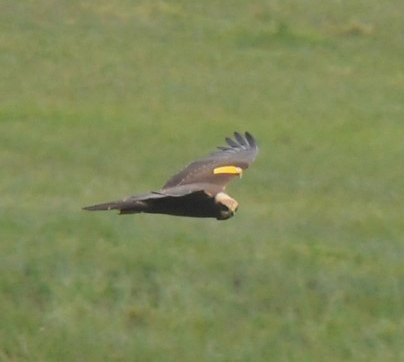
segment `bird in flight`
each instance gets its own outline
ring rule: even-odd
[[[238,208],[238,202],[224,192],[227,185],[235,176],[241,177],[243,172],[255,159],[258,152],[258,147],[255,139],[248,131],[243,135],[234,131],[234,138],[226,137],[227,146],[218,147],[217,151],[205,157],[191,163],[181,171],[170,178],[160,190],[141,195],[130,196],[122,200],[85,207],[82,209],[91,211],[104,210],[119,210],[119,214],[147,213],[194,217],[211,217],[221,221],[233,217]]]

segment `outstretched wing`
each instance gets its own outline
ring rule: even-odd
[[[208,156],[193,162],[184,169],[169,179],[163,187],[163,190],[169,188],[182,185],[199,184],[212,184],[220,189],[224,189],[234,176],[241,175],[242,171],[248,168],[250,164],[254,161],[258,151],[258,147],[255,139],[251,134],[247,132],[243,135],[235,131],[234,138],[226,137],[227,146],[218,147],[219,151],[214,152]]]

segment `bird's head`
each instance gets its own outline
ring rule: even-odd
[[[221,192],[216,195],[215,200],[219,208],[219,210],[217,218],[219,220],[225,220],[231,218],[236,212],[238,208],[238,202],[226,194],[222,192]]]

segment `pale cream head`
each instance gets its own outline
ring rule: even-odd
[[[227,210],[225,209],[221,211],[221,215],[220,218],[222,219],[226,219],[231,217],[234,215],[238,208],[238,202],[225,193],[223,192],[219,192],[215,197],[215,202],[223,205],[226,206]]]

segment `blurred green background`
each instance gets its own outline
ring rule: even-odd
[[[404,361],[404,141],[404,1],[364,0],[151,1],[3,0],[0,5],[0,361],[39,361],[173,361],[239,362],[289,361]],[[257,137],[262,151],[242,181],[233,182],[227,191],[241,203],[237,216],[225,222],[149,215],[119,217],[114,213],[84,213],[80,207],[158,188],[165,180],[192,160],[209,153],[234,131],[249,131]]]

